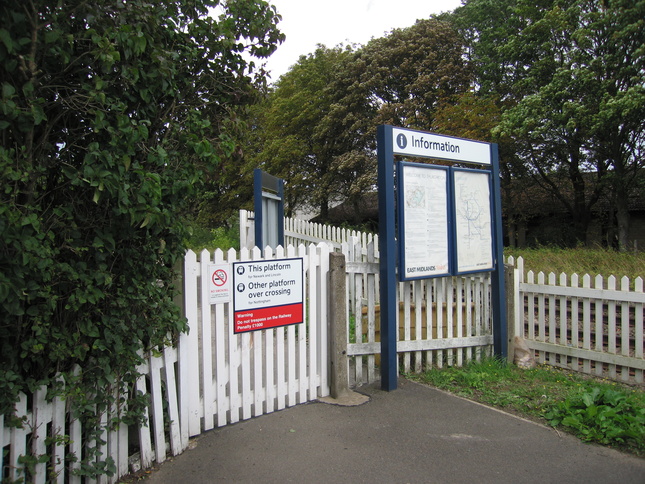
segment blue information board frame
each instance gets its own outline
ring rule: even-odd
[[[491,173],[492,203],[494,227],[493,236],[495,241],[494,256],[494,267],[491,278],[493,325],[493,343],[495,355],[506,358],[508,350],[502,235],[501,197],[498,146],[495,144],[439,135],[433,133],[394,127],[389,125],[380,125],[377,129],[378,187],[380,274],[381,325],[381,388],[386,391],[396,390],[398,382],[398,367],[396,331],[397,301],[397,258],[398,252],[396,236],[397,230],[396,222],[394,168],[394,155],[398,155],[447,160],[458,163],[473,163],[479,165],[489,165]]]

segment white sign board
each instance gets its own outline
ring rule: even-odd
[[[490,165],[491,161],[490,144],[461,138],[456,138],[401,128],[392,128],[393,153],[396,154],[466,162]]]
[[[231,265],[229,264],[208,265],[209,289],[209,304],[229,303],[231,298],[230,291]]]
[[[303,259],[299,258],[262,261],[233,262],[234,292],[233,302],[234,306],[234,332],[239,333],[301,323],[303,322]]]
[[[453,192],[455,208],[456,239],[457,251],[457,272],[487,271],[494,268],[493,253],[491,198],[490,189],[490,175],[489,171],[473,170],[455,170],[453,172]]]
[[[432,165],[400,163],[399,168],[401,221],[400,225],[401,235],[401,280],[424,278],[449,274],[449,226],[448,171],[446,167]]]

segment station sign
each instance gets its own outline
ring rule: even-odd
[[[299,258],[259,261],[233,262],[233,277],[234,333],[241,333],[302,323],[304,319],[303,288],[303,259]]]

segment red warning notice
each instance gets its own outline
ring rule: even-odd
[[[290,305],[259,309],[251,311],[241,311],[235,313],[235,325],[234,332],[237,333],[271,328],[288,325],[302,323],[303,306],[301,303]]]
[[[233,263],[234,319],[234,333],[240,333],[302,323],[304,319],[303,314],[303,258],[277,260],[240,262]]]

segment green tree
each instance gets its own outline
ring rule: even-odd
[[[360,84],[344,75],[353,57],[352,49],[348,47],[329,48],[320,45],[314,53],[303,57],[284,75],[277,82],[274,90],[269,93],[265,103],[258,107],[252,136],[257,148],[251,150],[250,163],[286,180],[287,184],[285,191],[288,213],[301,206],[318,209],[322,220],[326,220],[330,201],[345,195],[358,183],[364,183],[365,171],[370,165],[370,158],[363,145],[363,137],[359,127],[369,114],[360,110],[367,106],[365,97],[352,97],[353,89],[360,88]]]
[[[572,224],[572,243],[585,240],[591,212],[603,195],[609,198],[617,215],[620,248],[628,247],[629,217],[627,206],[628,194],[642,182],[643,117],[645,108],[643,55],[645,2],[614,0],[547,0],[538,2],[471,0],[454,13],[465,37],[470,41],[473,64],[478,67],[478,86],[483,92],[496,93],[504,103],[502,121],[496,132],[514,139],[515,151],[535,181],[569,212]]]
[[[263,82],[262,72],[249,59],[268,57],[282,37],[276,26],[279,19],[273,7],[260,0],[230,0],[219,6],[217,1],[133,1],[93,2],[74,0],[63,2],[6,0],[0,6],[0,194],[0,413],[9,412],[20,391],[29,391],[61,374],[78,410],[97,404],[96,418],[110,403],[124,404],[127,387],[134,384],[142,354],[166,342],[186,326],[173,303],[173,266],[182,256],[186,233],[183,216],[205,173],[217,166],[235,150],[234,137],[237,109],[254,100],[257,85]]]
[[[371,103],[379,111],[375,123],[428,130],[434,128],[434,115],[439,106],[454,102],[463,93],[469,90],[473,77],[465,58],[464,44],[460,36],[450,23],[436,18],[417,21],[416,25],[403,29],[395,29],[389,35],[372,40],[359,52],[356,61],[360,69],[360,81],[367,92]]]
[[[257,136],[251,137],[261,142],[264,148],[251,150],[259,155],[252,159],[272,173],[287,180],[286,196],[289,207],[308,206],[319,210],[320,219],[327,220],[330,200],[342,200],[357,204],[363,194],[373,189],[376,182],[376,125],[386,123],[421,129],[432,129],[435,111],[442,105],[456,100],[460,94],[468,90],[472,77],[464,58],[463,44],[456,30],[444,21],[431,19],[421,21],[406,29],[398,29],[359,48],[339,47],[331,49],[321,46],[312,54],[301,57],[288,73],[281,77],[265,103],[257,108]]]

